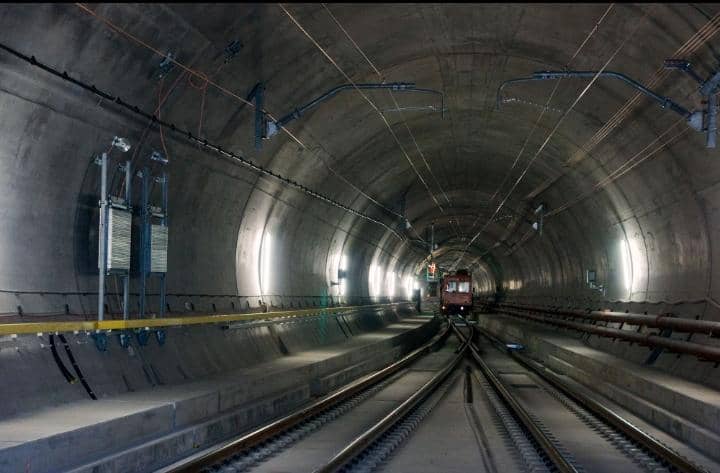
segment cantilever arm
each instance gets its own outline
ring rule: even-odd
[[[592,78],[596,76],[614,78],[623,81],[660,104],[662,108],[668,108],[689,120],[694,114],[667,97],[662,96],[649,89],[640,83],[622,73],[611,71],[540,71],[535,73],[530,77],[510,80],[502,83],[498,89],[497,98],[497,106],[499,106],[502,89],[508,84],[512,83],[543,80],[554,80],[566,78]]]
[[[416,88],[414,83],[402,82],[396,82],[392,83],[374,83],[342,84],[331,89],[307,103],[295,109],[286,115],[276,121],[268,121],[266,125],[265,138],[268,138],[276,133],[290,122],[300,117],[308,111],[323,102],[332,98],[344,90],[359,89],[384,89],[401,92],[411,92],[437,94],[441,96],[441,109],[444,117],[444,93],[432,89]]]
[[[498,88],[496,95],[496,108],[498,111],[500,107],[501,97],[502,91],[506,85],[516,83],[533,81],[542,80],[535,77],[527,77],[523,78],[520,78],[508,80],[503,82]]]
[[[537,80],[551,80],[556,79],[582,77],[591,78],[596,76],[616,78],[630,85],[645,95],[651,98],[660,104],[662,108],[668,108],[679,114],[687,119],[691,117],[691,112],[667,97],[662,96],[649,89],[638,82],[622,73],[611,71],[541,71],[533,73],[533,77]]]
[[[278,120],[276,124],[278,128],[284,126],[291,121],[299,117],[307,111],[321,103],[332,98],[340,92],[345,90],[357,88],[360,89],[378,89],[403,90],[415,90],[415,83],[374,83],[366,84],[362,83],[360,84],[342,84],[331,89],[306,104],[302,105]]]

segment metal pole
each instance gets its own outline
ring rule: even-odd
[[[716,148],[717,132],[717,116],[718,112],[717,107],[717,95],[713,93],[707,97],[707,104],[708,110],[707,115],[708,119],[706,143],[707,148]]]
[[[128,270],[123,279],[123,319],[126,320],[129,318],[130,280],[130,271]],[[125,164],[125,200],[129,210],[132,204],[131,200],[132,168],[132,163],[128,160]]]
[[[434,249],[434,224],[435,223],[431,224],[431,236],[430,251],[431,256]]]
[[[166,300],[166,274],[162,273],[160,277],[160,309],[159,313],[161,318],[165,316]]]
[[[164,170],[162,176],[162,198],[163,216],[161,222],[163,226],[167,228],[168,224],[168,175]],[[162,273],[160,281],[160,309],[159,313],[161,318],[165,316],[166,302],[166,273]]]
[[[103,153],[101,157],[101,193],[99,205],[100,206],[99,219],[99,259],[98,298],[98,321],[102,321],[104,317],[105,276],[107,265],[107,172],[108,158],[107,153]]]
[[[150,170],[147,166],[142,169],[142,184],[141,207],[142,226],[140,256],[140,273],[141,278],[140,291],[140,318],[144,318],[146,303],[146,290],[149,254],[150,225],[149,202]]]
[[[261,150],[265,124],[267,119],[263,110],[264,104],[264,95],[265,87],[263,83],[259,83],[255,91],[254,101],[255,103],[255,147],[257,151]]]

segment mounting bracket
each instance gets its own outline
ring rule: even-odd
[[[701,121],[702,130],[706,133],[706,148],[716,148],[717,144],[717,120],[718,110],[717,95],[720,90],[720,71],[716,71],[704,81],[694,70],[690,62],[686,60],[674,59],[665,59],[664,64],[665,69],[677,69],[683,71],[700,84],[699,92],[705,99],[706,108],[704,114],[704,128]]]
[[[224,51],[225,55],[224,64],[226,64],[235,58],[240,51],[244,45],[237,40],[233,40],[225,47]]]
[[[149,330],[145,329],[136,329],[135,332],[138,344],[141,346],[146,346],[150,335]]]
[[[666,68],[680,69],[688,74],[701,84],[699,91],[706,98],[707,106],[705,111],[690,111],[672,100],[649,89],[637,81],[621,73],[613,71],[576,71],[572,70],[560,71],[539,71],[534,73],[529,77],[513,79],[504,82],[498,87],[496,108],[499,108],[504,87],[513,83],[546,80],[556,80],[570,78],[586,78],[605,77],[618,79],[626,83],[645,95],[656,101],[662,108],[671,110],[685,118],[687,124],[693,129],[706,134],[706,148],[715,148],[717,137],[717,100],[716,95],[720,88],[720,72],[716,72],[704,81],[692,70],[689,62],[680,60],[666,60],[664,64]]]
[[[97,350],[103,352],[107,351],[108,340],[107,333],[100,331],[91,334],[96,346]]]
[[[292,110],[292,111],[276,121],[264,119],[262,134],[262,138],[268,139],[276,134],[286,125],[290,122],[300,117],[308,111],[323,102],[335,97],[338,93],[346,90],[361,89],[385,89],[393,91],[420,93],[440,95],[441,101],[440,111],[444,111],[444,94],[436,90],[420,88],[416,88],[414,83],[406,82],[394,82],[392,83],[372,83],[342,84],[331,89],[307,103]]]
[[[266,114],[263,109],[264,103],[265,86],[262,82],[258,82],[251,90],[247,97],[247,100],[253,102],[255,109],[255,131],[254,135],[255,149],[259,152],[262,148],[262,140],[265,136],[265,131],[268,122]]]
[[[178,57],[172,52],[168,52],[166,56],[162,60],[158,66],[156,71],[154,75],[156,80],[159,80],[165,77],[175,66],[174,60]]]

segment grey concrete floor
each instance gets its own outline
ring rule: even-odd
[[[455,472],[523,472],[527,470],[518,450],[488,397],[488,385],[475,365],[466,359],[433,396],[438,401],[429,413],[374,471],[407,473]],[[647,471],[649,467],[626,453],[632,446],[622,449],[592,428],[550,392],[554,389],[535,374],[498,349],[483,337],[477,342],[483,358],[525,409],[551,434],[556,446],[574,465],[588,473],[635,473]],[[345,414],[326,424],[248,471],[271,473],[313,472],[417,390],[453,357],[458,341],[452,336],[442,349],[424,357],[386,382],[385,386]],[[620,406],[608,406],[625,416]],[[655,435],[657,431],[645,425],[643,429]],[[465,377],[466,367],[473,373]],[[471,397],[467,397],[469,382]]]
[[[420,473],[443,472],[474,472],[521,471],[512,446],[494,419],[495,415],[475,378],[471,378],[473,397],[472,403],[466,403],[464,378],[460,373],[456,373],[455,380],[445,395],[407,441],[401,445],[379,470],[385,472],[413,472]]]
[[[279,454],[249,471],[271,473],[288,473],[312,471],[326,462],[351,441],[361,434],[405,400],[426,382],[444,365],[454,356],[455,342],[451,339],[450,343],[440,350],[427,356],[412,366],[401,376],[384,388],[341,417],[331,422],[297,442]]]
[[[616,472],[639,473],[645,471],[598,433],[592,430],[557,400],[541,388],[543,382],[514,360],[494,348],[486,340],[481,338],[478,344],[483,351],[484,359],[506,385],[524,408],[550,430],[557,439],[559,445],[565,448],[579,465],[587,472],[609,473]]]

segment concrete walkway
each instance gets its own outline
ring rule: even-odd
[[[285,413],[362,375],[394,360],[432,336],[431,319],[424,317],[408,317],[376,331],[357,335],[342,343],[294,353],[250,367],[227,372],[199,381],[167,386],[96,400],[77,401],[58,407],[50,407],[0,421],[0,471],[26,473],[54,472],[67,470],[100,472],[149,471]]]

